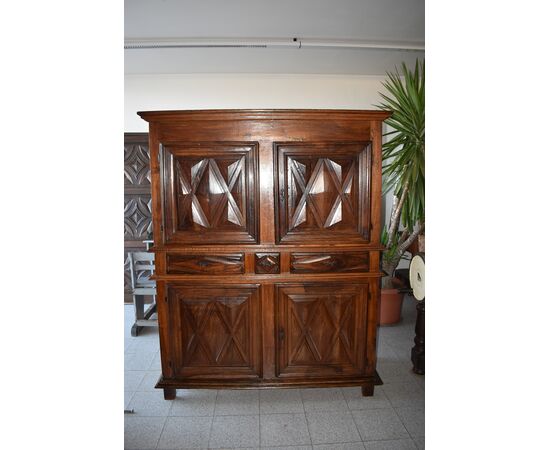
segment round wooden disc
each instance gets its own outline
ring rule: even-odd
[[[411,287],[413,290],[413,296],[419,301],[424,300],[425,296],[425,267],[424,254],[419,253],[414,256],[411,261],[409,269],[409,278]]]

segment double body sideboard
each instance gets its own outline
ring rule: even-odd
[[[380,281],[381,157],[382,122],[389,112],[352,110],[208,110],[200,111],[154,111],[137,113],[149,123],[153,228],[162,373],[156,387],[164,389],[165,399],[174,399],[177,388],[249,388],[361,386],[363,395],[372,395],[376,384],[382,383],[376,372],[376,354]]]

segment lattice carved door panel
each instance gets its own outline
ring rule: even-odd
[[[368,291],[365,287],[357,285],[303,285],[277,286],[277,349],[278,377],[295,377],[314,373],[319,376],[356,375],[363,373],[365,365],[365,356],[364,337],[366,322],[366,306]]]
[[[307,143],[275,144],[277,166],[279,198],[278,205],[278,238],[280,242],[314,242],[320,239],[342,239],[360,241],[369,240],[370,218],[370,143],[343,143],[315,144]]]
[[[164,192],[165,202],[164,206],[165,236],[166,242],[205,243],[256,243],[258,234],[257,203],[257,144],[211,144],[167,145],[163,146],[165,179]]]
[[[259,287],[255,285],[239,285],[228,287],[190,286],[179,286],[169,285],[168,292],[170,315],[172,322],[175,369],[176,375],[185,377],[208,374],[214,376],[233,377],[258,377],[260,373]]]

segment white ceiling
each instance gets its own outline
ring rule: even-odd
[[[359,40],[369,42],[389,42],[415,45],[424,44],[424,0],[190,0],[125,0],[125,38],[134,40],[145,39],[208,38],[253,38],[261,41],[273,38],[314,38],[328,41],[341,40]],[[411,64],[417,58],[424,58],[424,52],[380,49],[287,48],[162,48],[158,49],[125,49],[125,70],[126,74],[181,73],[312,73],[382,75],[404,61]]]

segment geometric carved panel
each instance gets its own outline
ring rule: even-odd
[[[146,195],[125,195],[124,216],[124,236],[126,240],[133,240],[138,241],[147,239],[152,232],[151,197]]]
[[[280,241],[303,241],[327,238],[332,239],[340,237],[365,239],[368,235],[368,212],[369,208],[368,175],[368,159],[371,147],[367,144],[280,144],[276,146],[278,165],[280,195],[279,200]]]
[[[125,185],[150,185],[151,178],[149,161],[150,159],[148,146],[143,143],[125,143],[124,152],[124,181]]]
[[[178,212],[178,226],[182,228],[195,227],[214,228],[227,227],[244,228],[246,224],[246,216],[245,212],[246,200],[244,193],[245,174],[244,167],[245,163],[244,156],[239,156],[228,161],[219,159],[207,158],[197,160],[180,158],[175,161],[176,169]]]
[[[167,240],[190,242],[256,242],[256,198],[255,189],[257,185],[255,166],[257,149],[255,145],[208,144],[203,147],[179,146],[168,145],[163,147],[165,166],[170,182],[165,187],[166,232]]]
[[[249,305],[246,298],[239,297],[229,299],[190,301],[185,302],[182,309],[185,325],[190,328],[192,334],[187,342],[184,363],[189,366],[198,365],[248,366],[247,362],[249,357],[247,320],[248,316],[247,311]]]
[[[280,273],[280,253],[255,253],[255,273],[260,274],[276,274]]]
[[[206,369],[211,373],[244,375],[257,377],[259,369],[259,342],[258,287],[237,286],[219,288],[208,286],[195,287],[170,286],[168,292],[176,332],[173,336],[176,347],[176,369],[183,377],[201,373]]]
[[[326,374],[359,374],[363,369],[363,359],[361,349],[361,337],[357,334],[362,332],[363,326],[358,319],[366,322],[364,303],[361,299],[361,290],[353,287],[325,287],[319,286],[309,287],[299,286],[289,287],[279,287],[278,306],[279,352],[279,376],[301,375],[315,368],[316,372]]]

